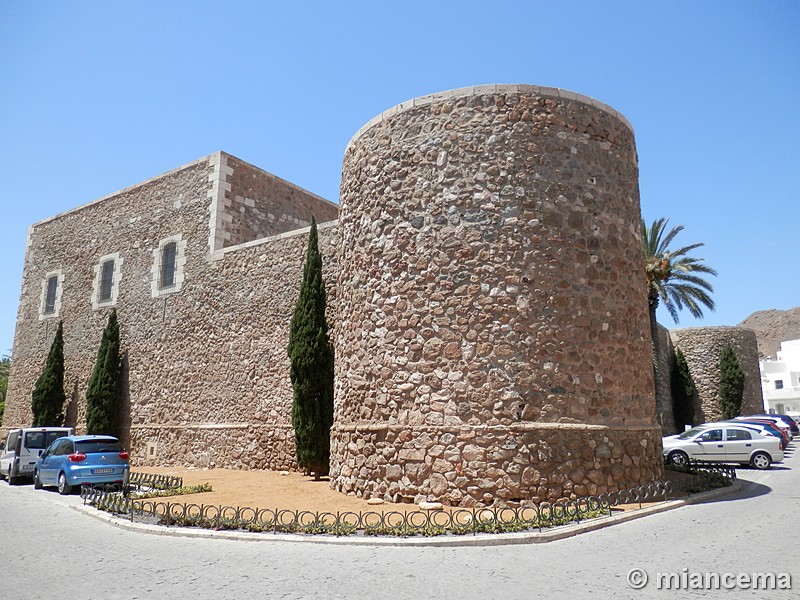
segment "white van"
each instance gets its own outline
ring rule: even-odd
[[[34,428],[10,429],[4,444],[0,444],[0,478],[7,478],[10,485],[16,484],[22,478],[32,478],[35,463],[44,450],[57,438],[73,434],[73,429],[69,427],[42,427]]]

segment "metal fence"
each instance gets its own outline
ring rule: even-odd
[[[690,460],[686,466],[678,467],[671,465],[666,466],[670,470],[697,476],[695,479],[676,482],[678,488],[688,496],[691,494],[729,486],[733,484],[737,478],[736,468],[732,466],[695,460]]]
[[[398,511],[320,512],[180,503],[146,499],[136,500],[119,493],[87,488],[80,490],[84,502],[102,510],[125,516],[133,521],[170,526],[199,527],[220,530],[239,530],[257,532],[344,535],[381,535],[410,536],[457,535],[538,530],[610,515],[615,507],[623,505],[664,502],[673,490],[672,482],[663,481],[616,492],[526,507],[510,508],[452,508],[430,511]]]
[[[183,482],[182,478],[168,475],[161,475],[138,472],[131,472],[128,481],[128,491],[146,492],[176,489],[183,486]]]
[[[688,467],[690,472],[694,472],[695,474],[708,473],[713,473],[718,475],[724,479],[727,483],[727,485],[731,485],[737,478],[736,468],[733,466],[710,462],[706,462],[701,460],[690,459]]]

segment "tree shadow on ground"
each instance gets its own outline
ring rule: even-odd
[[[766,495],[772,491],[771,487],[755,482],[740,481],[742,488],[737,491],[718,497],[714,497],[704,500],[695,501],[694,504],[702,504],[726,502],[742,500]]]

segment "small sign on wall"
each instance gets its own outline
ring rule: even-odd
[[[156,459],[157,455],[157,442],[147,442],[146,447],[146,458],[148,461]]]

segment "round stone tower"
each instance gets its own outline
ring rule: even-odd
[[[719,420],[722,416],[719,404],[720,360],[722,353],[726,346],[731,346],[738,359],[745,377],[745,385],[741,409],[741,415],[750,415],[764,412],[757,338],[754,331],[746,328],[725,326],[698,327],[670,330],[670,336],[675,347],[680,348],[686,359],[689,370],[696,387],[700,403],[696,412],[696,422],[700,423]]]
[[[637,158],[631,125],[611,107],[570,91],[526,85],[490,85],[465,88],[410,100],[379,115],[358,132],[345,150],[341,191],[339,272],[337,286],[335,421],[331,434],[331,478],[336,490],[398,501],[438,500],[448,504],[467,506],[547,500],[610,491],[653,481],[662,475],[661,433],[656,421],[647,300],[642,270]]]

